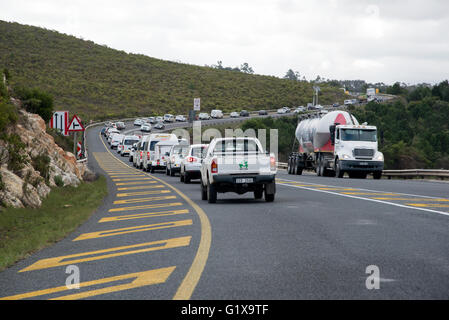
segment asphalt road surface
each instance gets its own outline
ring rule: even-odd
[[[319,177],[312,175],[293,176],[279,170],[276,198],[273,203],[253,199],[252,194],[239,195],[231,193],[219,194],[217,204],[211,204],[201,200],[199,180],[194,180],[189,184],[181,183],[178,176],[170,177],[161,172],[152,174],[133,168],[127,157],[119,157],[99,135],[100,127],[93,127],[87,134],[90,168],[107,176],[109,195],[96,213],[76,231],[63,240],[26,258],[0,274],[0,297],[43,299],[339,299],[449,299],[449,184],[443,182],[343,179]],[[80,272],[80,289],[67,289],[66,282],[71,270],[68,266],[75,266]],[[379,281],[378,286],[372,287],[373,271]]]

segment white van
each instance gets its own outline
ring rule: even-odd
[[[166,171],[167,163],[169,160],[170,155],[170,151],[174,145],[178,145],[179,144],[177,140],[176,141],[172,140],[167,140],[169,141],[161,141],[155,144],[154,152],[151,152],[154,156],[150,162],[150,165],[149,170],[152,174],[155,170],[162,170]]]
[[[155,157],[154,153],[156,144],[162,141],[169,142],[174,142],[170,146],[178,142],[178,140],[175,134],[163,133],[153,133],[155,134],[150,134],[144,144],[143,155],[143,163],[142,167],[144,170],[154,172],[150,170],[152,166],[152,161],[154,161]],[[163,168],[165,171],[165,166]]]
[[[113,134],[111,140],[111,149],[117,148],[118,146],[121,142],[124,137],[124,135],[116,133],[117,134]]]
[[[219,119],[223,118],[223,112],[220,110],[212,110],[210,115],[211,117],[212,118]]]

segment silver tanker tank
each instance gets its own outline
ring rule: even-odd
[[[314,151],[314,149],[323,147],[330,139],[330,134],[329,127],[334,124],[338,123],[342,125],[347,124],[359,125],[358,121],[346,111],[333,111],[328,113],[321,118],[307,119],[300,122],[297,127],[295,135],[304,151],[304,152],[309,153]]]

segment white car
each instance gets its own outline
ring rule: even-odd
[[[111,140],[111,144],[110,142],[111,149],[117,148],[118,146],[121,142],[124,137],[124,135],[116,133],[117,134],[113,134]]]
[[[214,138],[210,143],[205,153],[201,166],[201,188],[202,200],[208,200],[210,204],[217,202],[217,193],[234,192],[241,194],[248,192],[254,192],[254,199],[261,199],[264,195],[267,202],[274,201],[276,189],[275,182],[275,177],[277,172],[275,154],[266,155],[264,150],[260,142],[257,138],[247,137],[234,137],[230,138]]]
[[[171,123],[175,121],[175,119],[173,115],[169,114],[165,114],[163,118],[163,121],[169,123]]]
[[[188,120],[182,115],[177,115],[175,119],[177,122],[184,122]]]
[[[163,117],[159,116],[158,115],[155,119],[155,121],[156,123],[163,122]]]
[[[295,114],[304,112],[305,110],[306,109],[302,106],[298,106],[300,107],[297,107],[294,111]]]
[[[172,176],[173,176],[178,172],[180,172],[181,164],[182,161],[185,156],[186,155],[189,148],[189,145],[186,140],[185,142],[181,142],[177,145],[173,145],[170,151],[166,167],[166,174]]]
[[[117,129],[113,128],[112,129],[108,131],[107,136],[107,141],[110,146],[112,139],[113,135],[115,135],[120,133]]]
[[[223,112],[220,110],[212,110],[210,116],[210,117],[215,119],[219,119],[223,118]]]
[[[151,132],[151,130],[152,128],[150,123],[145,123],[141,125],[140,130],[140,131],[145,132]]]
[[[277,111],[278,114],[283,114],[287,113],[287,110],[284,108],[279,108]]]
[[[230,115],[231,118],[237,118],[241,115],[237,112],[231,112]]]
[[[201,164],[203,156],[203,152],[204,152],[208,145],[206,144],[195,144],[190,146],[184,158],[182,159],[180,171],[180,181],[186,183],[190,183],[191,179],[199,179],[201,176]]]
[[[116,122],[116,127],[118,130],[122,130],[126,128],[126,127],[125,123],[120,121],[121,122]]]
[[[124,136],[124,138],[119,146],[119,152],[122,157],[126,155],[130,155],[131,153],[132,146],[137,143],[138,143],[139,139],[139,137],[137,136]]]
[[[138,118],[139,119],[135,119],[134,124],[134,126],[141,126],[143,122],[142,119]]]
[[[210,118],[209,114],[207,113],[200,113],[198,117],[200,121],[201,120],[209,120]]]

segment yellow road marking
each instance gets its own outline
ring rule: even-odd
[[[126,187],[120,187],[116,189],[119,191],[134,190],[149,189],[157,188],[161,188],[165,187],[162,185],[144,185],[144,186]]]
[[[348,188],[350,189],[346,188],[320,188],[322,187],[316,189],[322,190],[326,190],[341,191],[354,191],[357,189]]]
[[[99,279],[91,281],[81,282],[79,284],[80,289],[86,287],[136,278],[131,283],[125,284],[117,285],[99,289],[64,296],[52,299],[55,300],[60,300],[77,299],[90,297],[103,294],[131,289],[155,284],[164,283],[175,269],[177,267],[173,266],[171,267],[163,268],[128,274]],[[16,300],[36,297],[71,290],[65,285],[63,286],[36,291],[0,298],[0,300]]]
[[[179,206],[184,205],[180,202],[177,202],[173,203],[169,203],[155,204],[136,206],[126,207],[118,208],[114,208],[107,210],[110,212],[115,212],[133,210],[151,209],[156,208],[163,208],[173,206]]]
[[[125,185],[136,185],[140,184],[144,185],[146,184],[157,183],[157,181],[137,181],[133,182],[124,182],[116,183],[114,184],[118,186]]]
[[[44,269],[66,265],[105,259],[127,255],[138,253],[141,253],[178,247],[190,245],[191,236],[187,236],[185,237],[173,238],[171,239],[155,241],[132,245],[112,248],[94,251],[49,258],[40,260],[29,266],[19,271],[19,272],[23,272]]]
[[[112,179],[112,181],[127,181],[144,180],[152,180],[152,178],[148,177],[134,177],[136,178],[132,177],[134,178],[116,179]]]
[[[170,188],[182,197],[196,212],[200,220],[201,228],[201,234],[200,241],[196,255],[187,273],[173,298],[177,300],[187,300],[191,297],[205,267],[209,254],[211,243],[211,228],[209,220],[204,210],[178,189],[163,180],[154,176],[152,177],[156,180]],[[99,137],[105,147],[106,151],[112,156],[112,154],[105,144],[100,135]],[[124,167],[128,168],[130,167],[114,157],[114,159]],[[148,176],[152,176],[152,175],[147,174]]]
[[[176,196],[159,196],[161,197],[156,197],[138,198],[132,199],[118,200],[113,202],[113,204],[128,204],[145,202],[162,200],[175,199],[176,199]],[[168,190],[160,190],[159,193],[169,193],[172,191]]]
[[[379,197],[375,197],[372,199],[383,200],[389,200],[408,201],[426,201],[433,202],[431,201],[440,202],[449,202],[449,200],[447,199],[429,198],[387,198]]]
[[[192,225],[192,220],[180,220],[178,221],[173,221],[153,224],[122,228],[86,233],[82,234],[72,241],[77,241],[98,238],[113,236],[132,233],[162,229],[178,227]]]
[[[126,220],[145,218],[146,218],[175,215],[180,214],[185,214],[189,213],[189,209],[183,209],[181,210],[172,210],[156,212],[149,213],[135,214],[125,215],[112,217],[108,217],[102,218],[99,222],[99,223],[110,222]]]
[[[152,190],[148,191],[133,192],[127,193],[119,193],[115,195],[118,197],[125,197],[136,196],[145,195],[156,194],[165,193],[169,193],[172,191],[168,190],[155,190],[151,191]],[[162,188],[165,187],[161,185],[160,187]]]
[[[402,195],[394,193],[385,193],[367,192],[342,192],[343,194],[354,195],[363,195],[380,196],[402,196]]]
[[[416,207],[426,207],[441,208],[445,208],[449,207],[449,205],[439,204],[431,204],[415,203],[408,203],[405,205],[408,205]]]

